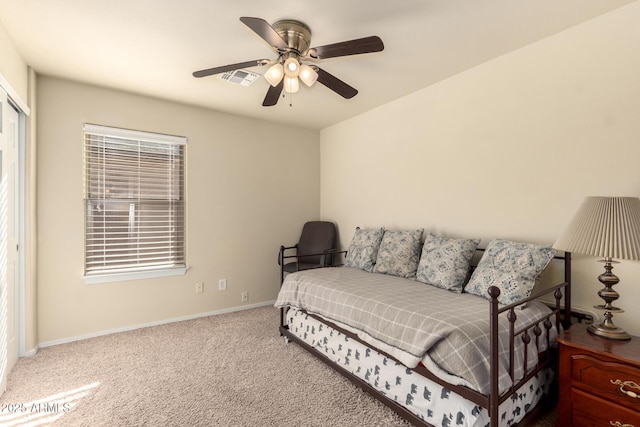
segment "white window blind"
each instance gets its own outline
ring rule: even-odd
[[[185,212],[184,187],[186,138],[85,124],[84,129],[85,167],[85,276],[112,274],[134,273],[185,267]]]

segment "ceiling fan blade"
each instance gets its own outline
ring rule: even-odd
[[[309,49],[308,56],[315,59],[321,59],[368,53],[383,51],[384,45],[379,36],[370,36],[364,38],[341,42],[317,47]]]
[[[320,68],[316,67],[317,69],[318,77],[317,81],[333,91],[347,99],[353,98],[358,92],[357,90],[338,78]]]
[[[199,71],[193,72],[193,76],[199,78],[222,73],[239,69],[265,65],[269,61],[264,59],[259,59],[261,60],[256,60],[233,64],[201,70]]]
[[[272,26],[266,21],[264,19],[252,17],[241,17],[240,20],[275,49],[285,50],[289,47],[287,44]]]
[[[262,104],[262,106],[272,106],[276,105],[279,99],[283,89],[284,85],[284,79],[282,79],[278,85],[274,87],[274,86],[269,85],[269,88]]]

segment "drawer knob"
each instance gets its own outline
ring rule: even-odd
[[[614,380],[610,380],[611,383],[615,385],[620,386],[620,391],[630,397],[640,399],[640,394],[634,391],[625,389],[625,387],[634,389],[640,391],[640,386],[632,381],[622,381],[619,379]]]
[[[623,424],[618,421],[610,421],[610,425],[614,426],[615,427],[634,427],[633,425],[629,424]]]

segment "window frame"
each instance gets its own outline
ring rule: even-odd
[[[114,282],[181,275],[185,274],[188,268],[186,262],[186,152],[187,138],[183,137],[90,124],[84,124],[83,131],[83,172],[84,176],[83,195],[84,223],[83,231],[84,235],[83,240],[84,246],[83,269],[84,273],[82,277],[85,284],[93,284]],[[179,179],[182,222],[182,243],[181,250],[183,263],[173,266],[145,266],[136,269],[135,266],[125,271],[100,271],[88,272],[88,244],[90,236],[88,205],[90,199],[96,199],[91,197],[88,187],[89,167],[87,163],[88,135],[107,138],[128,140],[134,143],[144,142],[158,144],[179,145],[183,146],[181,157],[181,175]],[[138,197],[129,199],[129,203],[139,206],[154,199]],[[140,167],[132,169],[139,172]]]

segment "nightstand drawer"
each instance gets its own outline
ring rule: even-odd
[[[572,386],[583,389],[596,396],[601,397],[617,404],[625,406],[640,412],[640,371],[622,363],[601,360],[590,355],[571,355],[571,364]]]
[[[624,427],[632,426],[640,427],[640,399],[636,397],[640,391],[635,389],[640,383],[640,337],[633,337],[629,340],[611,340],[589,333],[585,325],[576,324],[558,336],[559,350],[559,406],[557,427],[583,427],[588,426],[609,427],[613,426]]]
[[[640,427],[640,413],[626,408],[619,405],[613,405],[609,402],[576,389],[572,389],[571,396],[573,411],[571,415],[571,425],[585,427],[601,427],[605,426],[632,427]]]

